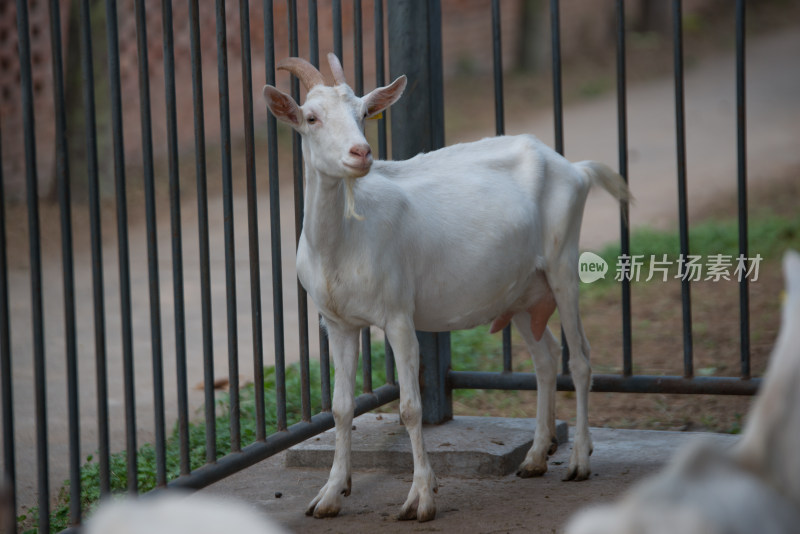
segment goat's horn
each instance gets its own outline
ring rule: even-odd
[[[345,85],[346,82],[342,66],[337,56],[333,53],[329,53],[327,57],[336,85]]]
[[[295,57],[291,57],[283,60],[275,67],[279,70],[285,70],[295,75],[303,84],[307,91],[318,85],[325,85],[324,78],[320,72],[314,66],[304,59]]]

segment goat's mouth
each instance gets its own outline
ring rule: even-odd
[[[369,173],[370,169],[371,169],[372,161],[367,161],[363,162],[352,163],[348,162],[343,162],[344,167],[349,171],[351,177],[355,178],[359,178],[364,176]]]

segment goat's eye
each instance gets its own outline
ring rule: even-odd
[[[315,116],[311,115],[309,115],[306,119],[307,123],[310,124],[314,124],[317,122],[317,118]]]

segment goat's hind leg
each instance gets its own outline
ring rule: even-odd
[[[349,496],[351,489],[351,435],[355,404],[354,399],[354,391],[359,329],[347,330],[329,324],[328,330],[335,371],[335,378],[333,400],[333,410],[336,437],[334,459],[328,481],[308,506],[306,514],[319,518],[337,516],[340,510],[343,496]]]
[[[523,478],[542,476],[547,470],[547,462],[548,456],[556,451],[558,444],[556,436],[555,415],[556,379],[558,357],[560,346],[549,329],[545,328],[542,339],[537,341],[532,333],[530,313],[524,312],[514,315],[513,320],[515,326],[524,340],[534,362],[537,380],[537,427],[534,437],[533,444],[519,468],[517,475]]]
[[[555,296],[563,329],[570,352],[569,366],[576,393],[576,425],[574,443],[565,480],[587,480],[590,474],[590,464],[589,457],[593,450],[588,421],[588,398],[591,385],[590,347],[585,335],[579,313],[579,284],[575,262],[563,262],[557,274],[559,280],[548,280]]]

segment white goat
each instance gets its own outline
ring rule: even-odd
[[[237,501],[203,495],[171,494],[156,496],[145,496],[136,499],[128,498],[104,503],[86,522],[85,534],[217,534],[225,532],[240,534],[286,534],[285,529],[250,506]]]
[[[590,509],[576,516],[565,529],[568,534],[663,534],[675,532],[686,534],[780,534],[799,531],[800,525],[800,458],[796,452],[800,435],[800,326],[800,255],[789,251],[783,260],[788,296],[784,306],[781,329],[760,393],[751,411],[745,432],[733,450],[723,451],[703,443],[694,443],[682,450],[664,472],[634,487],[619,503]]]
[[[336,430],[336,448],[330,478],[306,511],[317,517],[335,516],[351,489],[351,426],[354,413],[354,382],[360,329],[373,324],[384,330],[394,351],[399,375],[401,415],[411,438],[414,463],[413,485],[398,517],[426,521],[434,518],[436,482],[423,444],[418,376],[419,348],[415,330],[442,331],[470,328],[491,322],[493,332],[513,321],[534,357],[538,382],[537,429],[532,446],[520,468],[520,477],[539,476],[546,472],[548,454],[555,451],[555,402],[557,362],[561,347],[545,324],[557,306],[571,352],[570,365],[578,403],[575,442],[565,479],[583,480],[589,476],[592,447],[587,418],[590,383],[589,348],[578,313],[578,242],[584,204],[591,185],[598,183],[618,199],[628,198],[628,189],[621,177],[602,164],[591,162],[572,164],[532,136],[500,137],[449,147],[404,161],[374,161],[363,133],[364,120],[381,112],[399,99],[406,85],[405,76],[360,98],[347,86],[339,60],[332,53],[327,56],[336,84],[327,87],[320,72],[303,59],[289,58],[277,67],[297,75],[309,91],[302,108],[291,97],[268,85],[262,90],[271,113],[301,134],[306,180],[304,224],[297,253],[297,275],[325,319],[336,373],[333,406]]]

